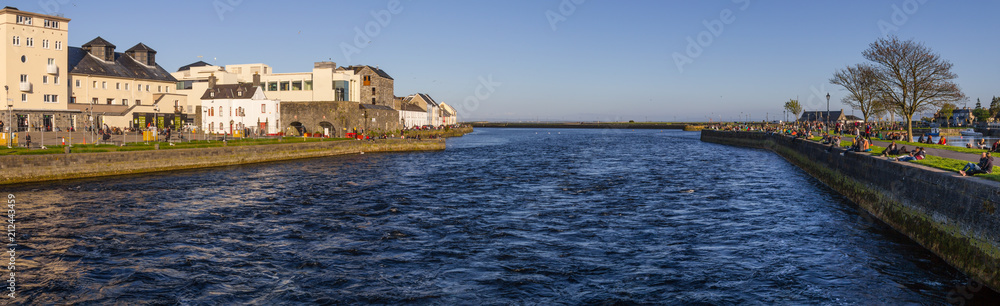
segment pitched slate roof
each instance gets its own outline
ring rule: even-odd
[[[190,70],[192,68],[197,67],[212,66],[212,65],[206,62],[202,61],[197,61],[199,62],[192,63],[181,67],[176,71],[179,71],[177,72]]]
[[[843,111],[829,111],[831,112],[823,111],[808,111],[803,113],[799,120],[802,121],[824,121],[828,120],[833,121],[844,120]]]
[[[379,76],[387,79],[394,80],[393,78],[384,71],[378,68],[370,66],[364,65],[360,66],[349,66],[348,69],[354,70],[356,74],[357,73],[361,72],[365,67],[369,68],[375,72]]]
[[[113,48],[117,47],[113,44],[98,36],[98,37],[83,45],[80,47],[101,46],[109,46]]]
[[[423,109],[417,105],[413,104],[403,104],[401,107],[400,111],[406,111],[421,112],[425,112],[427,111]]]
[[[420,93],[416,94],[422,98],[420,99],[422,99],[430,105],[435,106],[435,107],[439,106],[439,103],[437,102],[431,97],[427,94]]]
[[[126,52],[135,51],[146,51],[154,53],[157,52],[141,42],[136,45],[126,51]]]
[[[68,51],[69,67],[70,74],[77,74],[129,78],[170,82],[178,81],[159,65],[153,66],[144,65],[136,61],[129,56],[115,52],[115,62],[104,61],[88,53],[80,48],[70,47]],[[95,41],[101,38],[99,36]]]
[[[396,110],[392,108],[392,107],[380,105],[366,104],[359,104],[359,108],[362,109],[369,109],[388,110]]]
[[[258,89],[258,88],[249,83],[240,83],[242,84],[237,84],[215,85],[215,88],[210,88],[206,90],[200,100],[223,99],[249,99],[253,97]],[[214,97],[212,94],[214,91]]]

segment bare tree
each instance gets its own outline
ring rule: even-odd
[[[881,94],[878,90],[879,78],[875,67],[869,64],[859,64],[855,66],[849,66],[836,72],[830,80],[830,84],[839,85],[845,88],[850,94],[843,98],[842,102],[854,109],[861,111],[865,124],[872,118],[885,112],[884,107],[885,101],[882,99]]]
[[[869,49],[863,52],[863,56],[875,64],[879,82],[878,87],[883,98],[894,110],[905,118],[909,140],[913,140],[912,125],[912,118],[915,113],[932,110],[948,102],[955,102],[966,98],[959,88],[952,80],[958,77],[951,70],[952,64],[922,44],[911,40],[901,41],[895,36],[887,38],[881,38],[870,45]]]

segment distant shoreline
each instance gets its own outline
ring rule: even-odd
[[[471,122],[470,125],[477,128],[565,128],[588,129],[656,129],[699,130],[708,123],[678,123],[636,122],[527,122]]]

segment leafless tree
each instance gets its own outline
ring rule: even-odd
[[[882,97],[894,110],[905,118],[909,140],[913,140],[912,120],[915,113],[932,110],[946,103],[960,101],[966,97],[961,90],[952,80],[958,77],[951,70],[952,64],[921,43],[910,40],[903,41],[894,36],[879,39],[870,45],[869,49],[863,52],[863,56],[874,63],[878,78],[878,89]]]
[[[830,80],[830,84],[839,85],[845,88],[850,94],[843,98],[842,102],[854,109],[861,111],[865,123],[869,122],[869,118],[873,118],[885,112],[884,107],[885,102],[878,90],[879,78],[875,67],[869,64],[859,64],[855,66],[849,66],[836,72]]]

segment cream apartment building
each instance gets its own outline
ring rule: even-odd
[[[17,130],[49,130],[66,129],[73,125],[79,112],[67,109],[67,103],[70,96],[67,63],[67,48],[69,19],[61,17],[22,11],[12,7],[0,8],[0,33],[3,37],[4,44],[0,51],[3,63],[0,67],[0,81],[4,86],[4,101],[1,114],[6,127],[13,127]],[[11,117],[15,122],[11,124]]]
[[[89,119],[93,113],[95,126],[125,128],[130,127],[145,128],[154,124],[161,128],[168,127],[179,128],[190,122],[186,122],[185,107],[188,96],[175,92],[177,80],[169,73],[156,63],[156,51],[143,43],[139,43],[122,53],[116,52],[116,46],[99,36],[79,48],[70,48],[68,57],[71,95],[67,108],[81,111]]]

